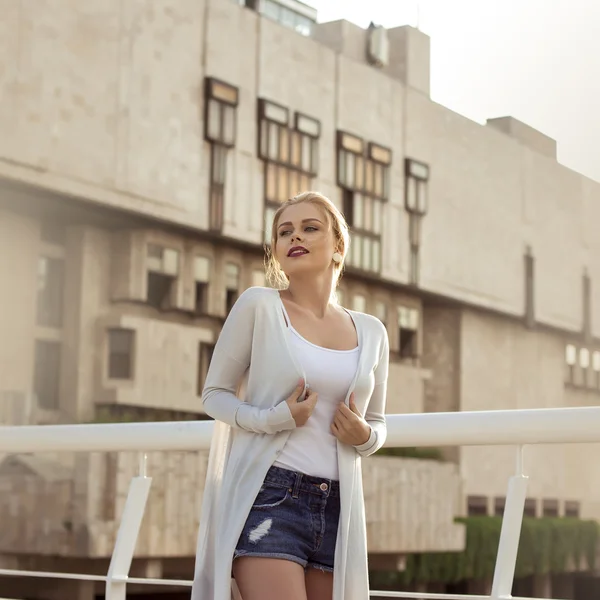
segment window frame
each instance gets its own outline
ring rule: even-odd
[[[382,242],[384,215],[384,206],[389,200],[391,192],[391,167],[393,160],[392,149],[370,141],[366,141],[361,137],[344,130],[337,130],[336,139],[336,173],[337,185],[342,189],[343,199],[343,210],[353,238],[350,247],[347,262],[348,267],[371,273],[380,273],[382,266]],[[365,245],[367,240],[371,248],[369,266],[365,266]],[[361,206],[360,221],[357,221],[356,205]],[[351,182],[347,169],[350,164],[353,171]],[[380,180],[378,193],[376,175],[379,171]],[[387,152],[387,160],[377,154]]]
[[[318,146],[322,129],[321,121],[302,112],[292,110],[279,103],[266,98],[258,98],[258,125],[257,155],[263,162],[263,240],[266,245],[270,243],[270,223],[269,215],[274,213],[285,200],[297,193],[311,188],[313,179],[318,176],[319,158]],[[310,131],[303,124],[312,124],[314,131]],[[304,164],[305,150],[308,154],[308,164]],[[278,144],[276,151],[271,148],[274,143]],[[278,117],[277,111],[282,112]]]
[[[36,325],[42,327],[56,329],[61,329],[64,324],[65,294],[66,274],[66,261],[63,257],[59,258],[43,253],[38,256],[38,283],[36,297]],[[51,265],[59,268],[54,273],[54,275],[58,274],[58,281],[53,281],[51,285],[40,286],[42,276],[46,285],[50,280]],[[46,264],[44,276],[41,272],[43,263]],[[46,308],[49,303],[52,307],[52,311]],[[50,298],[50,303],[43,300]]]
[[[205,102],[204,119],[204,136],[206,141],[212,144],[218,144],[227,148],[231,148],[235,147],[237,135],[237,108],[239,104],[239,88],[215,77],[205,77],[205,81],[204,98]],[[211,100],[215,102],[231,109],[233,117],[232,140],[227,140],[224,135],[225,127],[225,110],[220,109],[219,137],[213,137],[209,129]],[[214,90],[216,86],[222,86],[235,93],[235,99],[230,101],[215,94]]]
[[[34,357],[33,390],[35,394],[37,406],[42,410],[49,411],[59,410],[61,402],[61,374],[63,365],[62,346],[61,342],[56,340],[37,338],[34,345]],[[46,369],[47,363],[45,359],[52,354],[56,359],[51,373]],[[48,381],[52,379],[52,389],[49,396],[45,395],[49,388]],[[45,392],[39,394],[40,389]],[[50,402],[45,401],[50,398]]]
[[[106,367],[105,372],[107,381],[112,382],[131,382],[135,380],[136,370],[136,366],[135,362],[137,350],[137,331],[133,328],[118,326],[106,328]],[[112,334],[117,332],[121,333],[126,332],[129,338],[128,376],[116,376],[112,374],[111,367],[112,362],[111,357],[115,355],[111,350]],[[118,356],[122,356],[125,353],[117,353]]]

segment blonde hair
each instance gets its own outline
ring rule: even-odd
[[[322,209],[333,231],[336,251],[343,257],[339,263],[334,263],[334,274],[331,297],[332,301],[336,301],[335,291],[343,270],[344,261],[349,248],[350,240],[347,222],[342,214],[331,200],[318,192],[308,191],[297,195],[282,203],[274,215],[271,230],[271,238],[270,245],[266,245],[266,273],[268,284],[277,289],[286,289],[288,285],[288,279],[282,269],[275,255],[275,251],[277,240],[277,230],[280,217],[284,210],[290,206],[302,203],[311,203]]]

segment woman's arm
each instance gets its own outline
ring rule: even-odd
[[[261,409],[240,400],[236,395],[240,380],[250,365],[255,321],[256,307],[265,291],[260,288],[250,288],[241,294],[226,320],[215,346],[202,395],[202,400],[205,411],[209,416],[235,427],[258,433],[272,434],[288,429],[294,429],[296,425],[287,402],[282,402],[272,409]]]
[[[375,380],[375,386],[368,404],[366,413],[364,417],[371,428],[371,433],[369,439],[364,444],[354,447],[362,457],[367,457],[374,453],[382,447],[387,437],[387,430],[385,418],[385,411],[389,362],[389,344],[387,332],[382,325],[383,333],[383,337],[381,354],[376,368],[374,372]]]

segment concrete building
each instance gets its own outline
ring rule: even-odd
[[[353,231],[352,253],[340,288],[343,305],[376,314],[388,327],[392,356],[388,403],[389,413],[596,405],[600,397],[600,236],[600,185],[558,164],[555,141],[508,116],[478,125],[431,101],[429,93],[429,38],[411,27],[362,29],[343,21],[317,25],[305,9],[295,11],[312,21],[308,30],[271,19],[265,1],[258,12],[231,0],[166,0],[160,3],[94,0],[79,2],[6,2],[0,21],[0,423],[9,424],[204,418],[199,397],[215,340],[229,308],[245,287],[264,284],[263,247],[265,225],[279,202],[307,188],[323,191],[345,212]],[[0,464],[0,565],[19,568],[105,572],[136,456],[7,456]],[[462,514],[493,514],[502,510],[507,480],[514,468],[514,449],[467,448],[445,451],[446,463],[374,456],[365,472],[372,568],[389,568],[409,553],[462,550],[465,530],[452,519]],[[203,454],[157,454],[149,457],[155,484],[133,572],[143,576],[190,577],[206,458]],[[594,446],[527,448],[526,467],[531,479],[528,513],[600,519],[600,478]],[[36,599],[95,598],[93,582],[69,588],[0,578],[0,593]]]

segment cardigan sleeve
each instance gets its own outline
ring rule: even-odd
[[[389,344],[387,332],[382,325],[383,335],[383,339],[381,345],[381,353],[376,367],[374,372],[375,380],[375,385],[365,413],[365,419],[371,428],[371,433],[369,439],[362,445],[355,446],[355,448],[362,457],[367,457],[374,453],[382,447],[385,442],[387,435],[387,430],[385,416],[385,411],[389,362]]]
[[[257,433],[273,434],[288,429],[294,429],[296,425],[286,402],[281,402],[275,408],[265,409],[253,406],[239,399],[236,395],[239,383],[250,365],[256,310],[258,304],[265,290],[261,288],[250,288],[241,294],[226,320],[215,346],[202,395],[202,401],[206,413],[213,418],[226,423],[233,427]]]

